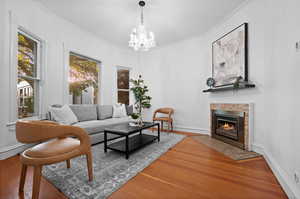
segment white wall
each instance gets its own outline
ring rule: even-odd
[[[2,57],[0,57],[1,72],[0,74],[1,88],[0,111],[1,109],[0,120],[0,155],[8,150],[18,146],[15,137],[15,132],[11,130],[6,126],[9,122],[9,110],[10,104],[15,102],[9,100],[9,67],[14,67],[9,64],[10,57],[9,54],[11,48],[9,44],[10,32],[9,11],[12,12],[14,23],[23,27],[27,30],[46,41],[46,68],[42,68],[44,73],[43,92],[42,96],[43,102],[43,112],[44,114],[50,104],[57,104],[67,103],[68,93],[66,86],[67,75],[65,69],[65,64],[68,59],[68,55],[67,50],[71,50],[101,61],[102,62],[101,71],[101,97],[100,99],[102,104],[111,104],[117,102],[116,81],[116,66],[124,66],[133,68],[132,75],[137,73],[136,55],[129,49],[117,47],[97,37],[92,34],[81,29],[75,25],[58,17],[36,2],[29,0],[2,0],[0,3],[0,26],[2,31],[0,31],[0,56],[4,57],[4,64]],[[1,45],[5,39],[5,45]],[[3,46],[5,51],[2,54]],[[3,6],[6,2],[6,7]]]
[[[263,99],[262,95],[264,87],[261,86],[264,80],[264,55],[262,46],[264,46],[264,33],[262,25],[260,23],[263,19],[259,15],[259,9],[255,14],[251,15],[251,9],[258,9],[252,8],[255,4],[243,7],[243,11],[239,11],[231,18],[227,21],[219,25],[204,35],[154,50],[143,56],[143,63],[146,63],[143,67],[143,75],[149,77],[146,79],[155,91],[160,90],[159,94],[153,96],[154,102],[153,108],[155,108],[155,100],[160,99],[159,105],[170,106],[175,108],[175,126],[182,128],[208,131],[209,127],[209,102],[244,102],[255,101],[257,106],[256,110],[260,110],[263,112]],[[225,92],[213,94],[203,94],[202,90],[206,89],[206,79],[211,76],[211,43],[224,34],[238,26],[244,22],[249,22],[250,48],[249,56],[250,62],[249,78],[259,85],[257,89],[235,92]],[[258,112],[255,122],[260,123],[263,117]],[[260,139],[256,139],[256,143],[260,143]],[[259,47],[254,48],[250,47],[255,45]],[[161,81],[162,84],[154,84]],[[258,128],[263,124],[255,126]],[[256,129],[257,133],[261,130]]]
[[[299,186],[294,183],[293,175],[296,170],[300,170],[300,161],[298,153],[300,149],[300,130],[298,113],[300,101],[298,76],[300,72],[300,52],[296,52],[295,45],[296,41],[300,41],[299,10],[300,0],[251,0],[233,13],[225,20],[203,35],[157,49],[142,55],[142,73],[152,90],[153,102],[153,108],[145,114],[147,118],[151,117],[151,111],[160,106],[170,106],[175,108],[175,125],[179,129],[202,132],[209,129],[209,104],[213,102],[225,102],[229,103],[254,102],[255,107],[254,120],[254,145],[264,149],[281,175],[285,176],[285,180],[294,191],[299,191]],[[206,89],[206,79],[211,76],[211,43],[244,22],[249,22],[249,79],[255,83],[258,88],[231,92],[224,92],[205,94],[201,91]]]

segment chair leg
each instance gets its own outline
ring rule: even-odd
[[[27,165],[22,164],[21,174],[20,179],[19,189],[19,193],[22,193],[24,191],[24,187],[26,178],[27,169]]]
[[[173,121],[171,121],[171,127],[173,133]]]
[[[71,165],[70,159],[68,160],[66,160],[67,167],[68,169],[72,166]]]
[[[42,166],[34,166],[34,171],[33,184],[32,199],[37,199],[39,198],[39,194],[40,188],[41,178]]]
[[[171,129],[170,128],[170,122],[168,122],[168,132],[169,134]]]
[[[161,131],[163,131],[163,121],[161,121]]]
[[[90,152],[89,151],[86,155],[87,160],[87,164],[88,170],[89,181],[92,181],[93,179],[93,168],[92,157],[92,153]]]
[[[154,128],[152,126],[151,130],[153,134],[154,131]],[[154,121],[153,120],[153,122],[154,122]]]

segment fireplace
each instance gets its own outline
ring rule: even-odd
[[[245,149],[244,135],[245,114],[244,112],[232,111],[217,110],[213,110],[212,113],[212,137],[214,138],[243,149]]]

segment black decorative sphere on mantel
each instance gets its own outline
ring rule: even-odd
[[[212,87],[215,85],[215,80],[211,77],[209,78],[208,78],[206,82],[207,86]]]
[[[144,7],[146,3],[144,2],[146,1],[139,1],[139,5],[142,7]]]

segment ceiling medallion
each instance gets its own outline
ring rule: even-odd
[[[148,33],[144,24],[143,8],[145,5],[146,4],[145,1],[139,1],[139,5],[141,8],[141,22],[138,27],[134,28],[133,29],[130,35],[129,47],[131,47],[136,51],[147,51],[151,48],[156,46],[155,38],[154,33],[150,31],[149,33]]]

